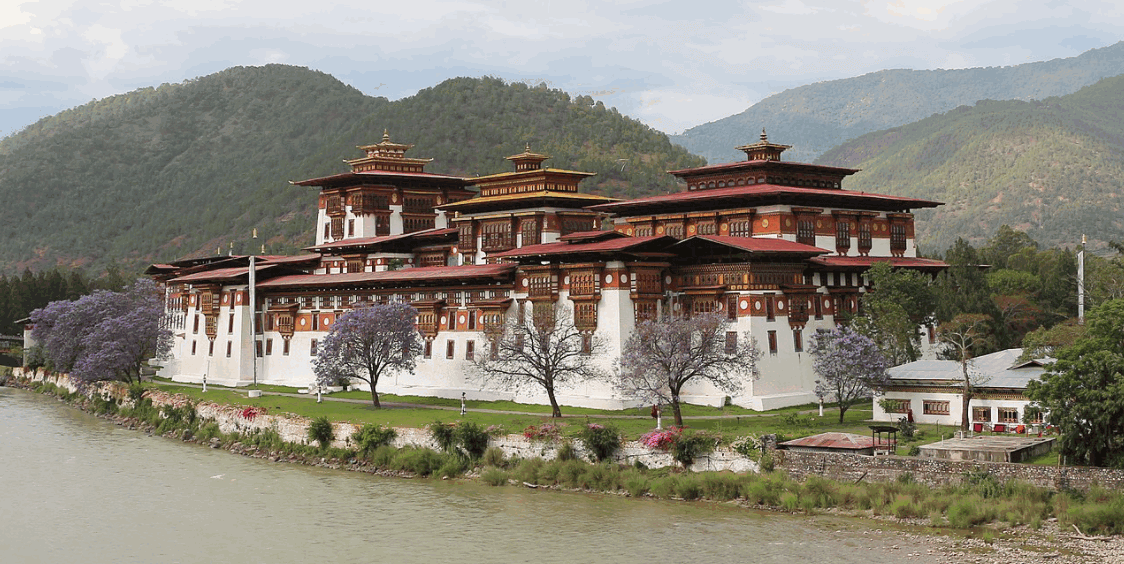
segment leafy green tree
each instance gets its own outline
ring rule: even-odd
[[[931,322],[937,302],[928,276],[918,271],[906,269],[894,269],[889,262],[876,262],[866,273],[871,289],[862,296],[863,316],[851,322],[857,330],[876,342],[883,353],[895,364],[916,360],[920,354],[920,327]]]
[[[1024,232],[1013,229],[1007,224],[1000,226],[996,233],[987,244],[979,250],[980,257],[983,262],[990,265],[994,268],[1003,269],[1007,268],[1008,258],[1025,249],[1037,250],[1040,245]]]
[[[1124,468],[1124,322],[1124,300],[1111,300],[1090,313],[1087,320],[1088,334],[1057,354],[1057,362],[1038,380],[1028,383],[1027,396],[1048,413],[1049,421],[1060,429],[1059,450],[1068,462],[1079,465]]]

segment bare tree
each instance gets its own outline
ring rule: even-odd
[[[987,340],[986,328],[990,317],[983,314],[962,314],[938,327],[938,336],[941,342],[950,348],[946,352],[961,364],[962,378],[962,407],[961,430],[968,430],[970,422],[969,404],[975,393],[975,388],[987,383],[988,377],[971,368],[971,361],[975,350],[984,345]]]
[[[487,350],[474,362],[472,370],[485,386],[517,390],[526,386],[541,388],[547,395],[552,408],[552,417],[562,417],[555,390],[568,385],[602,376],[602,372],[594,366],[592,361],[604,348],[603,342],[588,332],[579,331],[573,321],[572,311],[565,307],[533,307],[531,318],[513,318],[498,329],[488,331]]]
[[[636,330],[624,345],[620,359],[620,370],[617,388],[623,395],[647,402],[666,403],[672,406],[677,427],[683,425],[680,403],[680,394],[683,387],[691,381],[707,381],[726,393],[733,394],[741,391],[746,381],[757,377],[759,373],[756,365],[761,355],[753,337],[726,330],[730,326],[723,316],[715,314],[697,314],[690,316],[668,314],[657,320],[646,320],[637,325]]]

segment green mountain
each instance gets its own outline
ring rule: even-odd
[[[897,128],[866,134],[825,153],[816,163],[863,169],[846,181],[846,188],[927,198],[947,203],[939,208],[918,213],[918,241],[927,250],[944,250],[960,236],[977,245],[992,236],[1003,223],[1025,232],[1045,246],[1074,246],[1086,233],[1094,249],[1105,247],[1108,241],[1124,241],[1124,85],[1124,76],[1109,78],[1069,95],[1037,101],[983,101]]]
[[[765,127],[772,141],[794,146],[786,155],[789,160],[809,162],[832,147],[865,133],[902,125],[981,100],[1038,100],[1072,93],[1103,78],[1124,74],[1124,41],[1108,47],[1091,50],[1076,57],[1003,67],[924,71],[910,70],[884,70],[853,78],[821,82],[787,90],[766,98],[739,114],[694,127],[670,139],[712,163],[729,162],[745,157],[733,148],[753,138]]]
[[[326,74],[296,67],[273,65],[262,67],[239,67],[179,84],[148,88],[94,102],[51,116],[0,142],[0,274],[64,265],[99,269],[113,262],[133,270],[152,262],[211,253],[235,240],[237,252],[249,251],[248,235],[254,227],[265,237],[268,252],[288,252],[313,243],[316,190],[293,186],[287,182],[347,171],[341,159],[361,156],[355,146],[378,141],[386,128],[396,141],[417,144],[410,156],[434,158],[427,171],[461,175],[486,174],[510,169],[503,157],[520,152],[528,142],[536,151],[554,155],[550,165],[599,173],[582,185],[591,191],[623,197],[672,189],[674,180],[664,170],[700,165],[702,160],[669,143],[665,135],[583,96],[573,99],[563,92],[488,79],[454,79],[395,102],[367,96]]]

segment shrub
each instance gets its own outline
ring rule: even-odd
[[[907,440],[913,439],[917,430],[916,424],[908,419],[907,417],[901,417],[898,422],[898,434],[903,438]]]
[[[360,453],[365,456],[369,454],[380,447],[390,445],[397,436],[397,431],[391,427],[387,427],[377,424],[369,424],[364,426],[352,436]]]
[[[484,454],[482,458],[485,465],[497,468],[505,468],[507,465],[507,461],[503,450],[498,447],[491,447],[484,451]]]
[[[631,470],[621,476],[621,478],[625,489],[631,497],[640,497],[648,493],[649,483],[648,478],[643,474],[636,470]]]
[[[558,449],[556,453],[556,458],[561,461],[568,461],[577,460],[578,456],[576,450],[571,441],[565,441]]]
[[[674,427],[670,427],[666,429],[657,429],[641,435],[639,441],[647,447],[664,451],[669,451],[677,441],[682,432],[682,428]]]
[[[669,499],[676,495],[678,478],[675,476],[664,476],[666,477],[657,478],[651,481],[649,485],[649,490],[651,494],[658,498]]]
[[[332,424],[326,416],[320,416],[311,421],[308,428],[307,435],[310,440],[318,443],[321,449],[326,449],[334,438],[334,432]]]
[[[516,480],[523,482],[534,484],[539,484],[539,471],[543,468],[545,461],[541,458],[535,458],[520,460],[512,473]]]
[[[443,461],[437,469],[436,474],[437,476],[453,478],[462,474],[469,468],[468,460],[465,457],[458,455],[445,455]]]
[[[222,434],[218,424],[214,421],[210,421],[203,425],[201,427],[196,435],[197,439],[201,442],[209,441],[214,438],[221,438]]]
[[[808,500],[813,508],[823,508],[834,507],[837,502],[837,494],[836,485],[830,481],[818,476],[810,476],[802,486],[802,497]]]
[[[702,495],[710,499],[722,501],[727,501],[735,499],[739,496],[740,485],[741,481],[738,475],[728,473],[707,473],[702,475],[701,480]]]
[[[456,426],[454,436],[457,444],[469,458],[475,460],[481,458],[488,447],[489,435],[486,429],[476,423],[469,421],[462,421]]]
[[[681,498],[685,500],[694,500],[700,498],[702,494],[702,487],[695,476],[686,476],[676,482],[675,493]]]
[[[907,456],[915,457],[920,456],[921,450],[918,445],[911,445],[907,452]]]
[[[780,497],[780,506],[784,508],[787,511],[796,511],[800,506],[798,493],[790,492],[783,492]]]
[[[428,425],[427,428],[431,436],[441,450],[445,452],[454,452],[456,448],[456,436],[455,429],[451,426],[447,426],[438,420]]]
[[[391,464],[392,469],[411,472],[421,476],[428,476],[440,468],[446,461],[436,452],[427,448],[408,447],[398,451]]]
[[[384,445],[377,448],[367,456],[372,465],[381,468],[391,468],[399,449],[389,445]]]
[[[134,382],[129,385],[127,392],[127,396],[134,405],[138,404],[141,400],[147,388],[142,382]]]
[[[701,433],[687,435],[679,435],[670,448],[673,459],[680,463],[685,469],[693,464],[697,458],[712,452],[716,445],[717,441],[714,437]]]
[[[500,486],[508,484],[508,473],[501,469],[495,468],[490,468],[481,474],[480,478],[485,483],[492,486]]]
[[[981,499],[975,496],[969,496],[957,500],[950,505],[947,514],[947,518],[950,526],[954,528],[964,529],[969,528],[983,522],[985,519],[983,513],[977,508],[979,504],[983,503]]]
[[[890,505],[890,513],[901,519],[914,518],[920,517],[923,515],[921,506],[915,502],[911,496],[905,495],[898,495]]]
[[[591,453],[594,460],[598,462],[612,459],[620,447],[621,436],[619,431],[614,425],[603,425],[594,423],[586,425],[578,434],[585,446]]]
[[[546,423],[539,425],[531,425],[525,428],[523,432],[524,437],[530,440],[548,441],[549,442],[556,441],[561,437],[562,425],[551,423]]]

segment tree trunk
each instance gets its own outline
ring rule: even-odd
[[[373,381],[371,384],[371,394],[374,408],[378,409],[381,408],[380,399]]]
[[[558,418],[562,417],[561,411],[556,399],[555,396],[554,390],[552,386],[548,386],[546,389],[548,396],[552,409],[552,418]]]
[[[679,396],[677,395],[673,395],[671,403],[673,408],[673,412],[676,426],[682,428],[683,426],[683,420],[680,407]]]
[[[842,424],[844,423],[844,415],[846,411],[850,406],[841,401],[839,403],[839,423]]]

